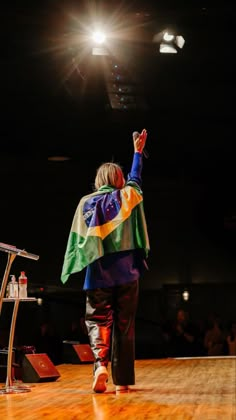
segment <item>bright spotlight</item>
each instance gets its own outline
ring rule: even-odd
[[[189,297],[190,295],[188,290],[184,290],[182,294],[183,299],[184,301],[188,301],[189,299]]]
[[[163,36],[163,40],[167,42],[170,42],[174,40],[174,35],[167,32],[165,32]]]
[[[94,32],[92,37],[95,43],[99,44],[103,44],[106,40],[106,36],[105,33],[104,33],[100,31],[95,31],[97,32]]]
[[[182,49],[185,43],[183,36],[179,35],[174,35],[174,34],[167,31],[165,31],[162,36],[159,49],[160,53],[172,53],[176,54],[178,51],[178,49]]]
[[[178,47],[182,49],[185,43],[185,38],[184,40],[183,36],[179,35],[180,36],[176,36],[176,43]]]
[[[168,45],[168,44],[161,43],[160,46],[160,50],[159,48],[160,53],[169,53],[169,54],[173,53],[177,53],[177,49],[172,45]]]

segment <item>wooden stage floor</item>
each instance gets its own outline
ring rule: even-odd
[[[127,393],[117,395],[111,379],[109,377],[107,392],[103,394],[94,394],[91,389],[92,379],[92,364],[63,364],[56,367],[61,376],[55,381],[30,383],[30,392],[14,394],[0,394],[0,420],[39,420],[43,419],[60,420],[103,420],[120,419],[124,420],[167,419],[175,419],[186,420],[190,419],[209,420],[236,420],[236,357],[210,358],[136,360],[136,385]],[[0,383],[0,387],[4,390],[4,383]]]

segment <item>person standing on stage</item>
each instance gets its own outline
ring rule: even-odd
[[[70,274],[78,272],[86,267],[85,279],[83,288],[86,292],[86,302],[85,319],[92,351],[94,356],[93,381],[93,391],[99,393],[105,392],[108,379],[108,364],[111,359],[111,370],[113,382],[116,387],[116,391],[124,392],[128,391],[130,385],[135,384],[135,319],[138,300],[139,286],[139,279],[148,267],[146,261],[150,248],[147,227],[144,210],[141,173],[143,164],[143,155],[147,137],[147,132],[144,128],[141,133],[134,132],[133,137],[134,152],[131,170],[126,182],[121,166],[113,162],[103,163],[97,170],[95,181],[95,192],[85,196],[80,201],[74,216],[65,254],[61,278],[63,284],[67,281]]]

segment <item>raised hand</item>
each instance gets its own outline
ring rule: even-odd
[[[145,146],[147,137],[147,133],[146,129],[143,129],[140,135],[138,132],[135,132],[136,135],[133,135],[134,147],[135,152],[137,152],[142,153]]]

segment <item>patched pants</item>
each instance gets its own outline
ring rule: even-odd
[[[88,332],[91,347],[95,360],[94,369],[102,365],[107,367],[111,357],[111,368],[113,383],[116,385],[133,385],[135,381],[134,362],[135,364],[135,318],[138,300],[138,280],[130,283],[116,287],[90,290],[86,290],[86,309],[85,320]]]

